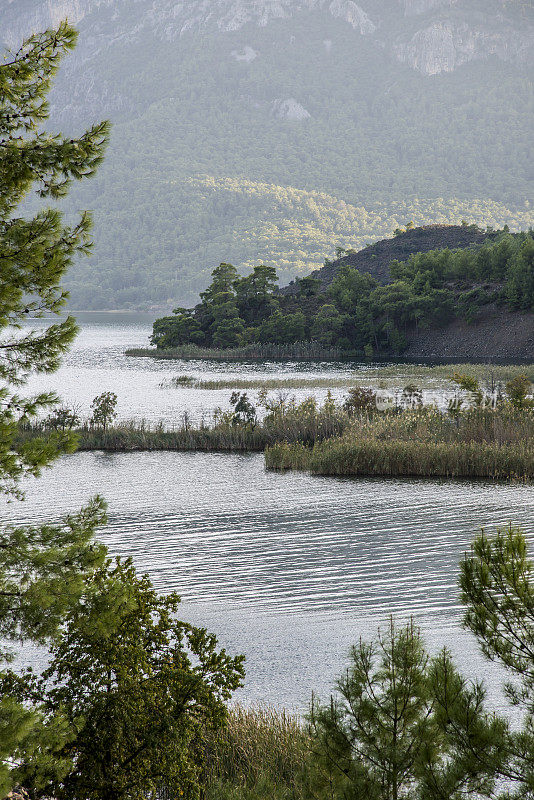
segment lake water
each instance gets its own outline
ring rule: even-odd
[[[62,367],[52,376],[38,376],[31,380],[30,390],[34,392],[55,389],[68,406],[77,406],[83,417],[90,416],[90,404],[96,394],[106,391],[116,392],[118,399],[117,411],[119,420],[144,419],[150,422],[163,422],[167,426],[179,425],[185,410],[192,419],[209,418],[216,406],[228,410],[231,390],[206,390],[182,387],[161,387],[177,375],[186,375],[208,379],[279,377],[287,378],[332,376],[338,378],[349,378],[368,369],[369,363],[350,362],[326,363],[292,362],[240,363],[211,361],[170,361],[124,356],[128,348],[148,347],[154,316],[137,314],[79,313],[77,317],[82,329],[71,350],[65,357]],[[425,392],[426,403],[443,398],[443,390]],[[33,328],[44,327],[56,319],[30,321]],[[299,400],[312,393],[310,389],[291,390]],[[313,394],[321,401],[326,396],[327,388],[313,390]],[[347,391],[339,388],[331,391],[336,398],[341,398]],[[253,391],[249,394],[253,400],[258,394]],[[399,390],[406,383],[399,380]]]
[[[62,459],[38,481],[27,482],[27,502],[0,506],[2,517],[18,521],[45,520],[77,508],[98,492],[109,502],[109,525],[100,533],[113,554],[132,555],[138,568],[149,573],[159,591],[177,590],[183,598],[182,616],[215,631],[224,647],[247,655],[247,682],[239,697],[246,702],[267,702],[303,710],[313,690],[325,697],[344,665],[347,650],[360,636],[369,637],[393,615],[400,620],[413,615],[433,650],[447,644],[468,676],[485,675],[494,705],[502,706],[500,671],[482,661],[473,637],[461,629],[461,610],[458,599],[458,562],[477,529],[510,523],[520,524],[534,541],[534,492],[531,487],[465,482],[319,478],[300,473],[280,474],[265,471],[262,454],[146,453],[119,454],[79,453]],[[123,316],[101,320],[92,315],[59,373],[34,381],[31,388],[55,388],[68,401],[86,405],[96,393],[109,389],[119,394],[122,417],[172,421],[193,402],[195,414],[214,406],[213,393],[157,388],[162,379],[187,370],[199,375],[270,373],[349,374],[355,365],[234,365],[155,362],[148,359],[129,359],[121,355],[126,347],[146,345],[150,321]]]

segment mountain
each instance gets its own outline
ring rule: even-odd
[[[68,18],[80,31],[78,48],[63,63],[53,92],[50,128],[77,131],[102,116],[112,119],[114,127],[107,159],[96,178],[75,188],[65,206],[67,216],[80,207],[95,209],[95,254],[74,266],[68,279],[75,308],[166,307],[193,303],[219,260],[233,262],[242,272],[259,263],[275,265],[284,282],[317,268],[337,246],[358,249],[407,223],[474,223],[522,230],[534,224],[530,148],[533,117],[534,13],[531,0],[187,0],[5,0],[0,9],[0,37],[6,47],[15,48],[24,36]]]

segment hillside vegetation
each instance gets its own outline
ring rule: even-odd
[[[518,230],[534,225],[530,149],[534,100],[528,45],[533,15],[530,7],[474,0],[428,6],[426,13],[408,13],[408,7],[426,4],[362,0],[361,6],[377,29],[364,35],[343,18],[324,11],[330,4],[285,2],[280,6],[302,8],[284,19],[269,18],[263,27],[256,19],[233,30],[215,10],[240,5],[220,2],[208,4],[215,17],[204,23],[200,3],[138,2],[84,3],[92,8],[80,21],[80,46],[71,66],[57,78],[52,115],[67,132],[78,130],[90,114],[113,119],[112,141],[106,162],[96,179],[73,193],[66,209],[94,208],[96,245],[91,260],[75,265],[68,279],[74,308],[165,307],[195,303],[214,266],[222,260],[233,263],[242,275],[260,262],[276,268],[282,284],[318,268],[338,247],[358,249],[412,221],[416,224],[466,222]],[[183,33],[178,27],[189,15],[194,22]],[[28,11],[43,4],[31,1],[24,5]]]
[[[464,247],[436,249],[413,253],[405,260],[392,260],[388,267],[389,281],[381,284],[372,273],[373,251],[383,252],[387,246],[391,255],[409,251],[412,240],[436,244],[441,234],[443,241],[458,240],[461,235],[447,228],[411,229],[397,235],[397,242],[382,242],[354,256],[353,260],[371,265],[366,273],[349,264],[350,256],[339,260],[328,285],[313,277],[300,278],[290,292],[278,292],[276,270],[266,265],[256,266],[250,276],[240,278],[232,265],[223,263],[213,271],[211,284],[201,295],[201,302],[192,309],[178,307],[172,315],[155,321],[152,342],[161,350],[194,346],[224,350],[260,347],[300,347],[306,343],[312,352],[316,347],[336,349],[338,354],[401,354],[406,350],[411,332],[433,327],[442,328],[457,319],[473,324],[489,306],[532,314],[534,307],[534,232],[512,234],[507,230],[483,233],[478,228],[465,226]]]

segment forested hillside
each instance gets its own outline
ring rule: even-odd
[[[408,223],[474,223],[520,230],[533,225],[531,136],[533,115],[532,73],[534,32],[531,3],[469,0],[333,0],[284,0],[274,5],[265,0],[170,3],[166,0],[49,0],[18,0],[0,11],[0,31],[8,44],[33,27],[70,10],[81,32],[78,52],[58,76],[52,115],[67,131],[76,130],[96,113],[112,118],[114,126],[108,157],[96,180],[74,191],[67,209],[94,208],[96,244],[92,258],[74,266],[69,279],[73,305],[79,308],[164,307],[194,303],[214,266],[222,260],[233,263],[243,273],[259,262],[276,268],[283,284],[322,265],[325,256],[339,247],[358,249]]]
[[[173,315],[155,320],[152,342],[160,349],[196,346],[221,350],[244,347],[252,354],[255,348],[312,348],[335,349],[338,355],[404,354],[415,334],[432,329],[443,329],[455,322],[471,325],[503,310],[505,327],[508,312],[525,312],[523,323],[525,340],[520,346],[527,346],[534,331],[534,231],[513,234],[505,230],[485,234],[475,226],[464,226],[460,229],[447,227],[415,229],[397,233],[398,242],[380,242],[359,253],[339,259],[329,272],[328,281],[310,276],[297,280],[291,291],[278,292],[275,268],[263,265],[256,266],[251,275],[239,278],[234,265],[222,263],[213,271],[211,284],[201,294],[201,301],[194,309],[176,308]],[[373,256],[384,251],[390,254],[386,278],[380,264],[375,267]]]

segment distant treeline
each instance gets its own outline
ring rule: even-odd
[[[411,329],[445,325],[459,317],[474,322],[485,305],[496,304],[515,310],[534,310],[534,231],[511,234],[506,228],[496,232],[479,249],[439,250],[413,255],[405,262],[394,261],[390,265],[391,281],[382,286],[368,273],[363,273],[348,265],[342,265],[326,290],[317,279],[310,277],[299,279],[294,294],[280,294],[276,270],[272,266],[258,265],[247,277],[239,277],[234,265],[223,263],[212,272],[212,283],[201,295],[201,302],[192,309],[178,308],[169,316],[157,319],[154,324],[152,342],[161,350],[189,345],[222,350],[253,345],[289,346],[311,341],[322,347],[369,355],[382,352],[402,353],[407,345],[407,335]]]

